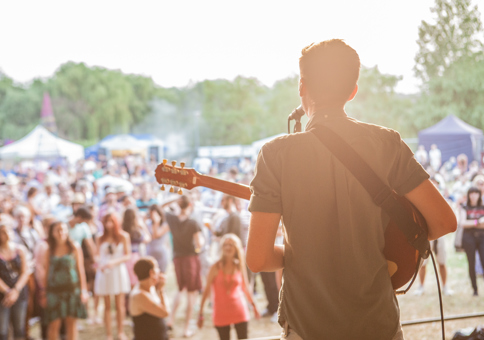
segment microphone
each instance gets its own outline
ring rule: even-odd
[[[302,105],[300,105],[295,109],[294,109],[292,113],[288,116],[288,134],[290,134],[290,121],[292,120],[296,120],[295,126],[294,127],[294,132],[301,132],[301,121],[300,123],[301,118],[305,113],[303,107],[302,109]]]
[[[295,109],[294,109],[292,113],[289,115],[288,120],[300,120],[301,118],[305,113],[304,108],[303,110],[302,105],[300,105]]]

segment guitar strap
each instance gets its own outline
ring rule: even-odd
[[[336,133],[324,125],[319,125],[315,128],[310,130],[321,142],[355,177],[370,195],[375,203],[385,211],[396,224],[405,236],[407,240],[419,253],[420,257],[427,259],[430,253],[430,245],[428,239],[428,231],[417,224],[399,201],[395,198],[396,192],[384,183],[361,156],[341,137]]]

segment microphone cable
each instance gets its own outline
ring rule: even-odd
[[[436,276],[437,285],[439,297],[440,308],[441,320],[442,336],[442,340],[445,340],[444,318],[443,307],[442,296],[440,283],[437,271],[437,269],[434,256],[432,251],[430,251],[430,253],[432,260],[433,265],[435,274]]]

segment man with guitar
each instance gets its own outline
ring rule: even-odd
[[[384,340],[403,339],[398,306],[383,249],[385,245],[384,233],[390,218],[373,200],[363,186],[341,162],[309,131],[323,125],[340,136],[358,153],[385,184],[407,199],[421,212],[427,223],[429,241],[456,230],[456,218],[451,208],[430,181],[428,175],[415,159],[412,153],[396,131],[379,126],[360,122],[347,116],[344,109],[346,102],[353,99],[357,93],[360,62],[357,52],[342,41],[335,39],[307,46],[303,49],[300,64],[299,92],[303,108],[309,119],[305,132],[281,137],[264,145],[258,157],[255,176],[251,184],[252,195],[249,207],[251,214],[247,251],[247,264],[253,272],[284,270],[283,283],[280,294],[279,322],[284,329],[282,339],[361,339]],[[284,223],[285,242],[284,246],[275,246],[274,242],[281,217]]]

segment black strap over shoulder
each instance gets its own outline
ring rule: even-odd
[[[355,177],[370,195],[375,203],[385,211],[396,224],[403,233],[408,241],[419,253],[422,258],[426,258],[429,256],[430,246],[428,239],[428,232],[417,224],[399,201],[395,199],[393,190],[383,182],[360,155],[341,137],[336,133],[324,125],[319,125],[315,128],[310,130],[321,142]]]

